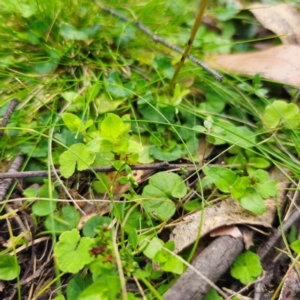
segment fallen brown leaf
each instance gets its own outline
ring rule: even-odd
[[[180,225],[176,226],[170,235],[170,240],[174,240],[175,244],[174,252],[177,253],[181,251],[196,241],[200,224],[202,224],[201,233],[201,237],[221,227],[240,224],[241,225],[254,225],[263,226],[270,229],[277,212],[277,208],[276,205],[281,205],[285,196],[283,190],[289,183],[285,178],[283,174],[277,174],[274,170],[271,174],[271,178],[284,179],[277,184],[279,191],[277,200],[274,198],[268,199],[264,201],[266,208],[266,212],[262,215],[255,215],[242,208],[236,199],[229,198],[212,206],[205,208],[203,213],[200,211],[187,216],[183,218],[183,221]]]
[[[300,86],[300,46],[294,45],[282,45],[267,50],[244,53],[239,54],[217,55],[206,56],[205,61],[212,67],[228,72],[252,76],[259,72],[262,78],[280,82],[298,87]]]
[[[281,40],[283,44],[287,44],[300,45],[300,15],[296,9],[287,3],[283,3],[274,5],[270,5],[258,3],[254,3],[248,7],[257,20],[263,25],[263,27],[273,32],[278,35]]]

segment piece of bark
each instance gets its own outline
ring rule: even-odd
[[[202,274],[213,282],[216,282],[228,269],[236,258],[244,249],[244,245],[241,238],[236,239],[230,236],[223,236],[216,239],[197,256],[192,262],[192,266],[199,270]],[[168,291],[163,296],[163,300],[179,300],[183,299],[187,300],[202,299],[207,293],[211,287],[209,283],[196,274],[191,268],[188,268]]]

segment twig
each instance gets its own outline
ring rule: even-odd
[[[174,284],[163,296],[164,300],[179,300],[183,299],[187,300],[198,299],[203,299],[203,298],[214,284],[226,271],[231,265],[236,258],[242,251],[245,248],[242,239],[229,236],[221,236],[212,241],[198,256],[193,259],[192,263],[193,269],[189,267]],[[195,276],[195,269],[201,271],[201,273],[206,279]],[[226,299],[227,295],[222,294],[218,291]]]
[[[185,168],[191,169],[195,169],[195,165],[193,164],[171,164],[167,162],[163,162],[159,163],[139,165],[133,165],[129,167],[133,170],[169,170]],[[42,171],[30,171],[18,172],[0,173],[0,179],[9,178],[16,178],[39,177],[44,177],[48,176],[49,171],[45,170],[40,170]],[[83,173],[104,172],[110,172],[115,171],[117,170],[113,167],[109,166],[104,166],[100,167],[96,167],[82,171]],[[50,172],[51,176],[55,176],[54,170]],[[56,169],[55,172],[60,175],[60,170]],[[202,165],[196,165],[197,168],[201,168],[204,166]]]
[[[7,124],[15,108],[19,103],[18,99],[13,99],[9,105],[2,120],[0,127],[5,127]],[[4,133],[4,131],[2,128],[0,131],[0,137],[1,139]]]
[[[289,218],[283,224],[282,228],[278,227],[275,232],[272,233],[272,234],[266,243],[258,250],[258,254],[262,263],[266,256],[274,245],[275,245],[282,236],[282,231],[286,232],[290,229],[292,225],[300,221],[300,212],[296,209]]]
[[[161,37],[152,33],[151,31],[140,22],[134,22],[130,20],[130,19],[126,17],[121,15],[111,8],[105,7],[98,3],[101,9],[109,13],[126,22],[132,23],[132,24],[143,32],[147,35],[151,37],[154,42],[158,42],[180,54],[184,55],[184,50],[170,43]],[[197,65],[201,67],[214,76],[216,80],[221,82],[223,80],[223,76],[221,75],[217,72],[209,67],[204,63],[200,61],[196,58],[190,55],[186,57]]]
[[[24,159],[24,157],[19,155],[15,157],[9,169],[6,173],[2,173],[2,174],[6,174],[8,176],[4,176],[0,179],[4,179],[0,184],[0,200],[1,202],[4,198],[11,184],[12,184],[13,178],[17,178],[15,176],[11,176],[11,174],[19,174],[18,170],[19,170],[23,163]]]

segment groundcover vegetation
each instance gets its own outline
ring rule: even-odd
[[[278,183],[270,174],[271,169],[281,172],[294,185],[300,174],[298,159],[300,114],[297,103],[299,95],[297,88],[263,80],[259,74],[247,78],[223,72],[223,82],[192,61],[186,61],[174,83],[169,85],[181,56],[170,45],[185,49],[200,3],[187,1],[86,1],[20,1],[10,0],[0,5],[0,114],[2,121],[0,145],[1,155],[1,233],[0,272],[2,296],[10,299],[163,299],[163,295],[183,272],[193,256],[199,243],[202,225],[198,227],[199,234],[193,245],[181,253],[174,253],[175,242],[167,237],[185,215],[200,211],[230,197],[249,214],[262,216],[266,211],[265,199],[277,196]],[[210,1],[194,41],[191,54],[201,60],[209,55],[245,52],[253,49],[252,42],[267,39],[258,35],[259,24],[249,12],[239,8],[231,1]],[[262,271],[255,245],[235,260],[226,281],[247,285],[256,280]],[[222,299],[212,289],[206,299]],[[268,41],[275,45],[281,41],[273,35]]]

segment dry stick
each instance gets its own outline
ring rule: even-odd
[[[296,209],[289,218],[283,224],[282,228],[278,227],[272,234],[266,243],[258,250],[258,254],[260,258],[262,265],[264,265],[264,260],[269,252],[279,240],[282,236],[282,231],[286,232],[290,229],[292,225],[300,221],[300,212]],[[260,282],[255,285],[255,294],[254,299],[256,300],[260,299],[262,289],[263,290],[264,290],[262,281]]]
[[[3,118],[1,123],[0,127],[5,127],[7,124],[15,108],[19,103],[18,99],[13,99],[9,105]],[[0,139],[1,139],[4,133],[4,131],[2,128],[0,131]]]
[[[152,38],[153,41],[162,44],[167,47],[182,55],[184,54],[184,50],[183,50],[175,45],[171,44],[161,37],[152,33],[151,31],[140,22],[134,22],[132,21],[128,18],[121,15],[114,10],[110,8],[105,7],[99,4],[98,4],[103,10],[108,12],[113,15],[126,22],[132,23],[132,24],[147,35]],[[215,77],[215,79],[221,82],[223,80],[223,76],[221,75],[217,72],[209,67],[204,63],[200,61],[196,58],[190,55],[186,55],[188,59],[204,69],[208,72]]]
[[[170,84],[170,88],[172,88],[176,79],[177,76],[180,70],[183,65],[186,58],[189,53],[193,43],[195,37],[199,27],[207,5],[208,1],[209,0],[203,0],[197,16],[193,27],[191,33],[190,38],[189,38],[187,47],[186,47],[184,52],[179,63],[171,80]]]
[[[292,225],[300,221],[300,212],[296,209],[289,218],[283,224],[282,228],[278,227],[275,232],[273,232],[267,242],[258,250],[258,254],[262,263],[265,258],[266,258],[266,256],[274,245],[275,245],[282,236],[282,231],[286,232],[290,229]]]
[[[149,164],[139,165],[133,165],[129,167],[133,170],[169,170],[186,168],[191,169],[189,168],[195,169],[195,165],[191,164],[171,164],[167,162],[162,162],[160,163]],[[9,178],[16,178],[39,177],[43,177],[48,176],[48,171],[46,170],[42,170],[44,171],[28,171],[11,173],[0,173],[0,179]],[[84,173],[88,173],[89,174],[95,172],[110,172],[115,171],[117,170],[113,167],[108,166],[105,166],[101,167],[96,167],[82,171],[80,172]],[[55,172],[60,175],[60,170],[55,170],[55,171],[51,171],[51,176],[55,176]],[[201,168],[204,166],[202,165],[196,165],[197,168]]]
[[[223,236],[216,239],[207,247],[190,263],[205,276],[211,280],[209,281],[215,282],[224,274],[244,248],[244,244],[242,239],[229,236]],[[184,300],[202,299],[206,295],[210,288],[210,284],[201,278],[199,278],[191,268],[188,268],[168,291],[163,296],[164,300],[177,300],[186,299]]]

